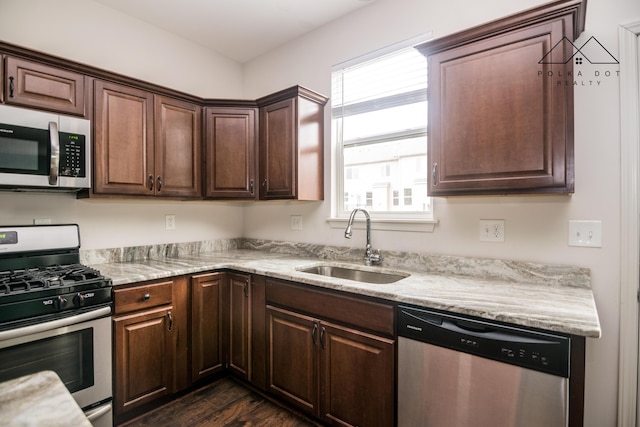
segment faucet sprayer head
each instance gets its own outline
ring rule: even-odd
[[[352,229],[351,225],[348,225],[346,229],[344,234],[345,238],[350,239],[352,236]]]

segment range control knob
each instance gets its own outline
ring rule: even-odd
[[[67,303],[67,299],[62,296],[58,296],[58,297],[54,299],[54,307],[57,309],[62,309],[66,307]]]
[[[74,305],[82,307],[85,303],[85,297],[81,294],[83,293],[78,292],[74,297]]]

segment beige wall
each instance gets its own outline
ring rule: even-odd
[[[243,93],[241,66],[204,48],[89,0],[0,0],[0,40],[87,64],[203,97],[241,98]],[[243,205],[198,202],[78,200],[67,194],[44,195],[0,193],[0,224],[29,224],[36,218],[49,218],[54,223],[71,222],[80,224],[83,249],[90,249],[238,237],[242,234]],[[164,219],[166,214],[176,214],[176,230],[165,230]]]
[[[330,66],[382,47],[430,31],[438,37],[543,3],[539,0],[486,1],[452,0],[445,3],[420,0],[379,0],[323,28],[310,33],[242,67],[207,50],[87,0],[0,0],[0,39],[139,78],[204,97],[255,98],[298,83],[325,94],[330,94]],[[593,288],[603,330],[603,338],[587,341],[587,381],[585,426],[598,427],[616,425],[617,389],[620,231],[620,148],[618,79],[612,78],[595,87],[575,87],[575,127],[576,192],[571,196],[440,198],[434,201],[438,225],[433,233],[374,231],[374,246],[383,250],[402,250],[559,263],[588,267],[592,270]],[[342,230],[330,228],[326,220],[330,214],[330,121],[327,107],[325,202],[277,202],[238,204],[231,203],[134,201],[81,201],[65,195],[0,194],[0,224],[28,223],[34,218],[51,217],[55,222],[68,221],[80,223],[84,249],[129,245],[185,241],[238,236],[363,247],[365,238],[357,229],[351,242],[344,239]],[[640,20],[640,3],[636,0],[588,0],[586,35],[595,37],[616,57],[618,52],[617,30],[620,24]],[[602,220],[603,227],[603,247],[599,249],[572,248],[567,245],[568,221],[572,219]],[[479,219],[506,219],[506,240],[503,244],[478,242]],[[164,231],[164,214],[177,214],[177,231]],[[290,231],[291,214],[303,215],[303,232]],[[81,35],[64,26],[50,24],[51,18],[79,24]]]
[[[536,261],[584,266],[592,270],[594,293],[603,331],[602,339],[587,341],[586,416],[584,425],[594,427],[611,426],[616,424],[617,395],[620,273],[620,176],[619,83],[616,77],[601,80],[600,86],[580,86],[575,88],[575,143],[576,191],[572,196],[529,196],[450,198],[435,199],[435,214],[439,222],[433,233],[373,231],[373,246],[382,250],[402,250]],[[249,63],[245,70],[247,96],[264,94],[276,88],[298,83],[330,95],[329,73],[332,65],[393,43],[431,31],[438,37],[543,3],[539,0],[489,1],[454,0],[446,3],[415,0],[378,0],[365,8]],[[353,240],[344,240],[342,229],[332,229],[326,221],[331,212],[329,191],[324,203],[253,205],[245,208],[244,235],[250,237],[364,247],[364,235],[355,230]],[[616,58],[618,51],[618,25],[640,19],[640,3],[635,0],[588,0],[586,31],[580,41],[594,35]],[[568,247],[568,220],[602,220],[603,247],[598,249]],[[480,219],[506,219],[506,241],[502,243],[483,243],[478,240],[478,223]],[[292,214],[303,215],[303,232],[290,231],[289,218]],[[331,165],[330,129],[327,123],[325,162]],[[331,189],[328,173],[325,182],[326,189]],[[583,71],[596,71],[585,64]],[[261,79],[265,74],[274,78]]]

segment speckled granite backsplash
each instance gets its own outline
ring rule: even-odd
[[[181,256],[200,253],[226,251],[240,248],[241,239],[227,239],[225,240],[213,240],[192,242],[163,244],[139,246],[80,251],[80,263],[89,265],[120,262],[136,262],[148,260],[156,260],[166,258],[175,258]]]
[[[477,277],[489,280],[502,280],[518,282],[537,283],[548,286],[562,286],[591,288],[590,270],[586,268],[562,265],[550,265],[530,262],[430,254],[395,251],[383,251],[382,267],[401,269],[432,274]],[[243,249],[279,254],[313,258],[331,261],[352,262],[361,263],[364,249],[290,242],[254,239],[226,239],[192,242],[141,246],[96,250],[80,251],[81,263],[90,265],[119,262],[135,262],[178,257],[193,254]]]

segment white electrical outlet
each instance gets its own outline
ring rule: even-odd
[[[291,230],[298,231],[302,231],[303,228],[302,223],[302,216],[300,215],[291,215]]]
[[[505,242],[505,220],[480,220],[479,233],[480,241],[489,242]]]
[[[602,221],[581,221],[573,220],[569,222],[569,246],[590,247],[602,247]]]
[[[173,214],[167,214],[169,215],[165,215],[165,229],[168,230],[174,230],[176,227],[176,216]]]

